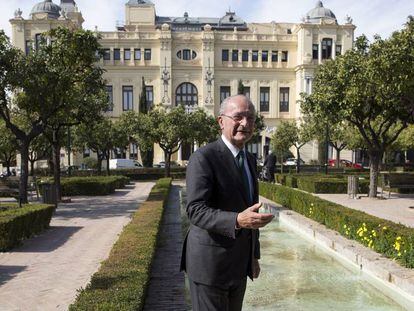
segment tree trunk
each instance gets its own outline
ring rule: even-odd
[[[34,162],[36,161],[30,160],[29,159],[30,163],[30,176],[34,176]]]
[[[281,170],[281,174],[283,174],[283,153],[281,153],[280,156],[280,160]]]
[[[60,145],[58,141],[54,141],[52,144],[53,154],[53,166],[54,170],[53,171],[54,181],[56,193],[56,196],[58,203],[61,199],[61,192],[60,173],[61,173],[60,166]],[[58,134],[59,133],[56,133],[56,138]]]
[[[340,166],[340,150],[341,149],[337,148],[334,147],[336,151],[336,167],[339,168]]]
[[[378,179],[380,163],[382,158],[382,152],[378,151],[373,151],[369,153],[370,161],[370,178],[369,193],[369,197],[371,198],[375,198],[377,197],[377,193]]]
[[[296,148],[297,152],[297,160],[296,169],[296,173],[300,173],[300,149],[298,148]]]
[[[25,141],[21,141],[20,149],[21,159],[21,167],[19,185],[19,201],[23,204],[28,203],[27,191],[28,177],[28,170],[29,164],[28,166],[29,156],[29,142]]]
[[[165,151],[165,175],[166,177],[170,177],[170,171],[171,159],[172,153],[169,151]]]
[[[97,167],[98,175],[101,175],[102,169],[102,165],[103,155],[99,155],[98,153],[97,158]]]
[[[106,166],[107,174],[109,177],[110,173],[110,151],[108,150],[106,154]]]

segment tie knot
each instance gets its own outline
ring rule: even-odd
[[[244,151],[242,149],[240,152],[239,150],[238,157],[244,159],[245,155]]]
[[[237,163],[240,169],[243,168],[244,164],[244,159],[245,155],[243,150],[239,151],[239,152],[237,156]]]

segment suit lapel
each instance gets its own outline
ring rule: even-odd
[[[249,169],[252,177],[253,189],[253,203],[256,203],[256,199],[258,195],[258,186],[256,172],[255,162],[253,156],[248,152],[247,151],[247,156]]]
[[[226,145],[224,143],[220,137],[217,143],[219,152],[222,160],[225,165],[226,168],[228,168],[231,179],[235,181],[237,185],[237,188],[242,196],[247,206],[249,206],[248,201],[249,203],[248,194],[245,190],[244,187],[242,177],[233,155]]]

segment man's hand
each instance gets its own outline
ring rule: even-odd
[[[259,214],[258,211],[262,204],[263,203],[258,203],[254,205],[253,205],[237,215],[237,228],[257,229],[263,227],[273,220],[274,216],[275,215],[269,214]]]
[[[252,274],[253,278],[258,278],[260,273],[260,267],[259,260],[257,259],[253,259]]]

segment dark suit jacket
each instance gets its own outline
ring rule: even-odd
[[[191,156],[187,169],[186,177],[187,191],[187,212],[190,222],[190,227],[184,242],[181,263],[181,269],[186,271],[190,279],[196,282],[208,285],[230,285],[245,278],[247,274],[252,279],[252,258],[260,258],[259,230],[245,229],[235,230],[237,214],[248,208],[248,195],[244,190],[242,178],[232,153],[220,138],[218,140],[199,149]],[[251,154],[247,153],[248,162],[253,181],[254,193],[253,197],[254,203],[258,203],[258,187],[256,173],[256,160]]]

